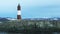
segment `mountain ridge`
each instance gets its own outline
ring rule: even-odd
[[[21,20],[60,20],[60,18],[59,17],[55,17],[53,18],[26,18]],[[6,17],[4,18],[0,17],[0,21],[5,21],[14,20],[18,20],[16,18]]]

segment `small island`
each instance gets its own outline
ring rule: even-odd
[[[9,32],[19,33],[23,33],[26,34],[24,33],[28,34],[31,33],[29,34],[38,33],[43,33],[43,32],[49,34],[53,33],[54,32],[60,32],[60,25],[59,27],[60,23],[60,20],[47,20],[49,19],[45,20],[34,20],[25,19],[21,20],[17,21],[19,20],[12,20],[4,21],[1,23],[0,24],[0,31]],[[48,32],[49,33],[47,33],[47,32]]]

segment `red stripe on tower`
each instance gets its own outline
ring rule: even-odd
[[[18,4],[17,9],[18,11],[17,15],[17,19],[21,19],[21,8],[20,4]]]

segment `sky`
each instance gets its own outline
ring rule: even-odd
[[[0,17],[8,17],[17,18],[17,6],[19,2],[21,6],[21,17],[24,18],[39,18],[52,17],[60,17],[60,0],[0,0]]]

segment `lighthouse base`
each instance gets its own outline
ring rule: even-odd
[[[21,15],[17,15],[17,19],[20,20],[21,20]]]

